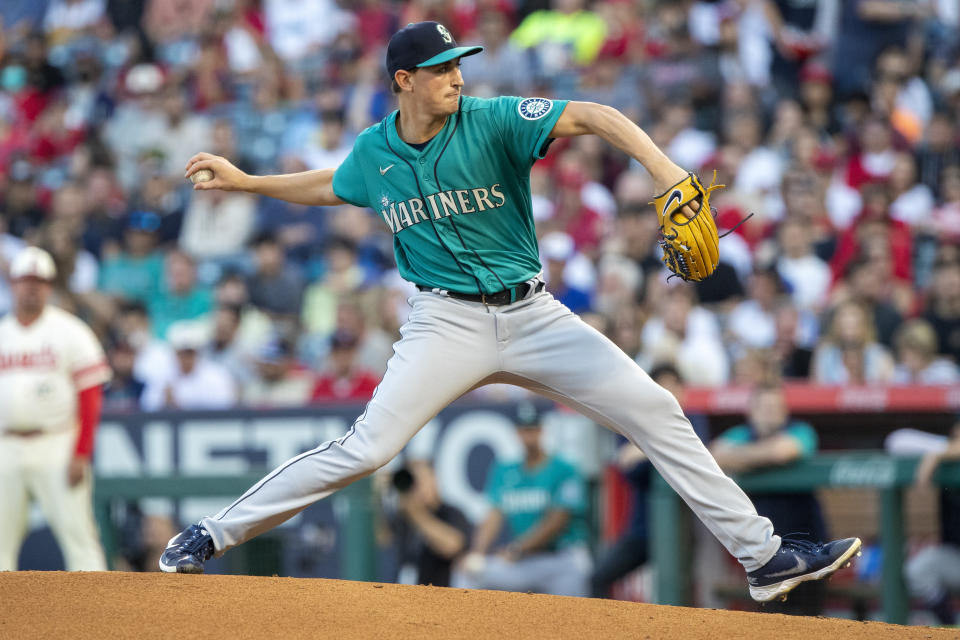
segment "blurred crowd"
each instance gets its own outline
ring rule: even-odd
[[[461,43],[482,44],[487,50],[462,62],[467,94],[538,95],[609,103],[634,119],[679,164],[728,186],[712,198],[721,232],[754,214],[722,241],[718,275],[695,285],[667,279],[660,261],[651,180],[640,166],[593,136],[558,141],[531,177],[547,289],[647,367],[672,364],[690,385],[757,384],[776,379],[803,379],[822,384],[945,384],[960,379],[960,11],[951,0],[417,0],[402,3],[358,0],[4,0],[0,9],[0,315],[9,309],[6,264],[24,243],[44,246],[58,263],[57,303],[87,319],[105,343],[116,376],[105,399],[111,410],[297,406],[313,401],[367,399],[383,372],[413,287],[397,276],[389,231],[375,213],[354,207],[310,208],[240,193],[194,192],[183,178],[184,163],[198,150],[223,155],[250,173],[279,173],[337,166],[358,133],[394,108],[383,63],[384,44],[398,25],[429,18],[445,23]]]

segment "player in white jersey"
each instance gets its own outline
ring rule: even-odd
[[[56,270],[52,257],[40,248],[28,247],[15,256],[10,271],[14,302],[13,311],[0,319],[0,570],[15,570],[27,524],[28,508],[32,499],[39,504],[60,546],[68,570],[107,570],[106,562],[93,516],[91,459],[94,433],[99,420],[103,385],[112,375],[102,348],[92,330],[76,317],[48,303]]]

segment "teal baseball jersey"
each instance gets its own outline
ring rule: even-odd
[[[417,285],[464,293],[492,293],[524,283],[541,271],[531,204],[529,174],[534,162],[545,154],[551,130],[568,102],[541,98],[504,97],[485,99],[463,96],[457,113],[450,116],[442,130],[420,151],[402,140],[396,130],[397,111],[359,135],[350,154],[334,173],[333,192],[344,201],[376,211],[393,233],[395,257],[401,276]]]
[[[809,423],[798,421],[792,421],[775,435],[787,435],[796,441],[800,448],[802,459],[816,454],[818,446],[818,434]],[[742,424],[731,428],[720,435],[718,439],[732,445],[744,445],[754,442],[758,439],[752,428],[746,424]]]
[[[519,537],[531,530],[552,509],[564,509],[570,512],[570,520],[565,530],[556,538],[554,548],[558,549],[577,544],[584,544],[587,540],[586,503],[585,484],[574,466],[552,456],[537,467],[528,470],[522,462],[496,464],[487,483],[486,494],[489,500],[503,515],[514,536]]]

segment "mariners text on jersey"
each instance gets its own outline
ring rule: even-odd
[[[460,189],[435,193],[426,196],[427,208],[421,198],[414,198],[397,203],[390,202],[387,196],[383,196],[381,215],[394,234],[420,222],[427,221],[430,214],[436,220],[455,214],[477,213],[502,207],[507,202],[498,183],[486,188]]]

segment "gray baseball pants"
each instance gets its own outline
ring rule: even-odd
[[[439,293],[423,292],[410,297],[412,308],[384,377],[364,411],[344,436],[293,458],[279,466],[221,512],[200,522],[212,536],[217,555],[282,523],[316,501],[381,467],[396,455],[418,430],[450,402],[475,387],[494,382],[514,383],[576,409],[593,420],[621,434],[643,450],[659,472],[734,557],[749,571],[759,568],[775,554],[781,544],[768,518],[760,517],[743,491],[724,474],[693,430],[674,397],[656,383],[625,353],[544,291],[508,305],[495,306],[458,300]]]
[[[933,603],[943,597],[946,593],[960,589],[960,547],[949,545],[938,545],[924,548],[909,560],[905,569],[906,581],[911,594],[922,599],[926,603]]]
[[[530,592],[568,596],[585,597],[590,595],[589,579],[592,563],[588,549],[584,546],[575,546],[552,552],[542,552],[530,554],[512,562],[494,555],[487,556],[482,569],[474,575],[465,571],[455,572],[453,587],[477,589],[487,589],[520,592]]]

